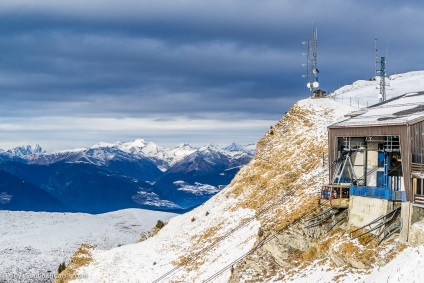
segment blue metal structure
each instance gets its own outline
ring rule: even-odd
[[[386,187],[370,186],[351,186],[350,189],[350,196],[357,196],[375,198],[384,199],[392,201],[406,201],[406,198],[405,191],[394,191]]]

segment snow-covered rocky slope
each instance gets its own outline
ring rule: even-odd
[[[327,234],[319,230],[307,232],[297,220],[306,214],[316,210],[320,185],[328,181],[327,161],[327,126],[344,118],[345,114],[356,109],[355,99],[359,100],[359,106],[378,102],[378,81],[361,81],[335,92],[331,98],[300,100],[265,135],[258,143],[255,158],[238,173],[230,185],[204,204],[190,212],[173,218],[158,234],[141,243],[104,250],[97,248],[86,251],[84,263],[71,265],[65,273],[83,276],[74,282],[284,282],[397,282],[403,278],[417,278],[417,273],[422,269],[419,265],[424,259],[421,247],[405,249],[395,241],[390,241],[376,249],[371,241],[351,240],[340,227]],[[424,90],[424,71],[392,76],[391,89],[387,96],[401,95],[407,92]],[[409,256],[414,260],[411,264],[414,268],[403,269],[399,263]]]
[[[306,199],[317,191],[318,185],[325,179],[324,175],[314,179],[314,183],[304,190],[300,190],[288,200],[259,215],[260,211],[271,203],[298,188],[314,176],[316,171],[322,171],[322,154],[326,152],[326,126],[342,118],[351,108],[328,99],[316,100],[307,99],[296,104],[258,144],[256,157],[240,171],[230,185],[206,203],[190,212],[174,218],[155,236],[141,243],[107,250],[96,249],[92,251],[92,263],[78,269],[78,273],[89,276],[76,282],[120,282],[129,280],[129,282],[152,282],[169,271],[174,270],[165,278],[165,282],[199,282],[206,279],[248,251],[255,245],[260,228],[267,231],[284,227],[289,219],[287,216],[301,214],[304,208],[313,204]],[[225,282],[231,277],[229,269],[219,277],[217,282]]]
[[[0,282],[50,282],[58,267],[63,261],[68,262],[74,251],[83,243],[90,243],[102,249],[110,249],[116,246],[138,242],[141,232],[149,231],[159,219],[165,221],[176,214],[138,209],[127,209],[104,214],[94,215],[79,213],[58,213],[11,211],[0,211]]]

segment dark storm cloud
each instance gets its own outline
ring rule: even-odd
[[[244,46],[231,42],[211,42],[192,44],[170,45],[160,40],[122,36],[111,36],[84,34],[47,32],[42,34],[18,36],[5,44],[11,51],[6,55],[10,58],[15,58],[18,62],[11,62],[7,69],[3,66],[3,75],[2,84],[4,91],[3,97],[10,100],[19,99],[23,104],[25,100],[49,103],[61,101],[98,101],[99,95],[107,101],[113,100],[122,101],[121,97],[131,95],[135,101],[156,98],[156,107],[180,96],[190,96],[200,103],[205,102],[204,98],[224,100],[243,97],[247,98],[257,96],[260,91],[263,97],[275,96],[274,84],[280,84],[275,74],[282,69],[279,62],[289,59],[290,57],[268,47]],[[39,37],[44,38],[40,43]],[[168,99],[163,101],[160,97]]]
[[[213,119],[223,121],[254,119],[275,121],[297,100],[308,96],[305,79],[301,78],[304,46],[300,43],[310,37],[312,20],[318,28],[318,63],[321,85],[326,92],[359,79],[367,79],[374,75],[374,39],[379,38],[380,55],[386,54],[386,44],[389,43],[387,70],[391,73],[424,68],[421,56],[423,17],[423,4],[418,1],[350,1],[332,0],[266,1],[197,1],[193,0],[141,1],[137,0],[109,1],[91,0],[57,1],[49,0],[33,1],[17,0],[0,4],[0,92],[1,98],[0,115],[3,119],[15,117],[14,121],[46,117],[131,118],[150,119],[159,123],[182,117],[191,121]]]

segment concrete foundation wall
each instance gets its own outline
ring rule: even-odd
[[[401,243],[405,244],[408,242],[409,238],[410,217],[410,210],[411,206],[410,202],[405,202],[401,203],[401,215],[402,229],[399,236],[399,239]]]
[[[410,216],[411,220],[411,224],[422,221],[424,218],[424,207],[413,205],[411,205],[411,214]]]
[[[410,224],[408,242],[410,246],[414,246],[423,245],[424,243],[424,208],[419,206],[411,205],[410,206]]]
[[[351,196],[349,203],[349,223],[348,221],[349,228],[353,226],[356,227],[360,227],[365,225],[371,222],[377,218],[386,214],[392,210],[392,204],[387,200],[374,198],[370,198],[357,196]]]
[[[361,227],[371,222],[375,219],[386,214],[394,209],[393,204],[397,207],[401,204],[401,215],[402,229],[399,236],[400,242],[412,246],[424,245],[424,206],[419,206],[413,205],[409,202],[397,203],[390,202],[386,200],[373,198],[355,196],[351,196],[349,204],[349,223],[348,221],[349,228],[353,226],[356,227]]]

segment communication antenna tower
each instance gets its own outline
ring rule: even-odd
[[[310,90],[312,97],[315,90],[319,87],[318,76],[319,71],[317,67],[317,31],[313,21],[312,32],[312,39],[308,39],[308,41],[302,43],[307,45],[307,52],[302,54],[306,56],[306,64],[303,65],[306,67],[306,73],[303,77],[307,78],[307,86]]]
[[[381,57],[379,62],[376,62],[380,64],[380,68],[378,71],[378,72],[380,76],[380,85],[379,102],[387,101],[386,100],[386,86],[385,79],[386,75],[385,66],[386,62],[385,57]]]
[[[377,73],[378,74],[380,78],[380,82],[379,91],[380,89],[379,96],[379,102],[387,101],[386,100],[386,83],[385,79],[387,74],[386,73],[385,64],[386,66],[386,57],[382,56],[381,58],[380,56],[380,61],[378,61],[377,39],[375,39],[375,77],[377,77]],[[379,66],[379,69],[377,69],[377,66]],[[387,51],[386,49],[386,53],[387,55]]]
[[[374,63],[375,63],[374,67],[374,71],[375,71],[374,77],[377,77],[377,66],[378,56],[377,43],[377,39],[375,39],[375,58]]]

